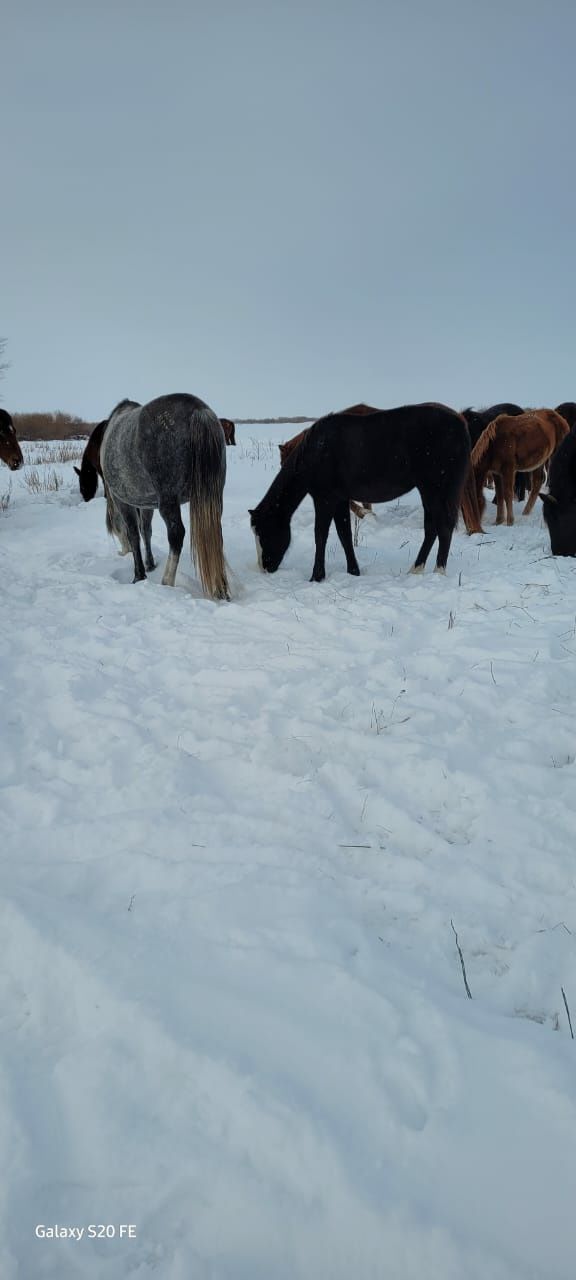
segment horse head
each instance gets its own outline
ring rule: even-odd
[[[24,464],[24,460],[20,446],[17,439],[11,415],[6,410],[0,410],[0,459],[8,465],[11,470],[19,470]]]

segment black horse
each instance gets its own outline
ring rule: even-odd
[[[99,423],[92,431],[83,454],[80,468],[74,466],[75,471],[79,478],[79,485],[82,496],[86,502],[91,501],[96,494],[98,487],[98,477],[102,478],[100,463],[100,450],[104,433],[107,425],[107,419]]]
[[[360,574],[353,546],[349,505],[351,496],[363,502],[385,503],[418,488],[424,506],[424,539],[412,570],[423,571],[430,550],[438,537],[437,569],[444,572],[460,506],[469,532],[482,532],[470,464],[470,438],[463,416],[442,405],[424,404],[368,414],[364,418],[344,413],[330,415],[315,423],[285,463],[258,507],[250,512],[260,567],[267,572],[276,572],[291,542],[290,518],[307,493],[314,501],[316,554],[311,580],[319,582],[325,578],[325,547],[332,518],[344,551],[348,574]]]
[[[576,556],[576,425],[565,438],[552,458],[549,468],[548,484],[549,494],[540,494],[543,504],[543,512],[550,536],[552,554],[563,556]]]
[[[522,414],[525,410],[516,404],[510,403],[500,403],[481,410],[475,410],[471,408],[464,409],[462,413],[467,422],[470,434],[472,449],[486,428],[499,414],[506,414],[510,416],[516,416]],[[525,473],[519,472],[515,474],[514,487],[514,493],[518,501],[524,501],[527,489],[530,489],[530,480]],[[498,500],[498,487],[500,483],[499,477],[494,479],[496,493],[493,501],[495,505]]]
[[[572,402],[564,402],[557,406],[555,410],[558,413],[564,418],[571,430],[576,426],[576,403]]]

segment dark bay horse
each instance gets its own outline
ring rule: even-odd
[[[24,464],[24,460],[20,446],[17,439],[12,417],[6,410],[0,408],[0,459],[13,471],[20,469]]]
[[[92,500],[96,494],[98,486],[98,478],[102,475],[100,465],[100,448],[108,420],[106,419],[99,423],[93,430],[89,438],[82,457],[80,468],[74,466],[75,471],[79,478],[79,485],[82,496],[86,502]]]
[[[303,430],[286,442],[279,444],[280,459],[282,467],[289,456],[305,437],[309,428]],[[361,402],[340,411],[341,413],[362,416],[381,411],[376,408]],[[361,505],[351,499],[349,506],[352,513],[359,519],[363,519],[366,514],[372,511],[372,504],[366,503]]]
[[[500,478],[501,486],[496,490],[498,499],[496,525],[504,522],[504,505],[506,505],[506,522],[508,526],[514,525],[513,498],[515,472],[520,470],[531,474],[531,492],[522,515],[529,515],[535,504],[544,475],[544,467],[569,431],[567,421],[554,410],[540,409],[514,416],[503,414],[496,417],[484,431],[472,450],[471,460],[476,480],[478,504],[481,514],[486,506],[483,491],[488,472]]]
[[[162,582],[173,587],[185,534],[180,508],[185,501],[189,501],[192,554],[204,592],[211,599],[229,599],[221,525],[224,485],[226,473],[226,448],[223,428],[215,413],[199,398],[182,393],[162,396],[143,406],[128,400],[121,401],[109,417],[100,446],[100,466],[107,497],[107,521],[114,531],[124,528],[134,559],[135,582],[146,578],[140,547],[138,511],[158,509],[166,525],[169,544],[169,554]]]
[[[576,556],[576,416],[575,424],[570,432],[564,439],[554,455],[550,464],[548,478],[548,494],[539,494],[543,504],[543,512],[550,536],[552,555],[569,556]]]
[[[232,446],[236,446],[235,433],[235,423],[231,420],[224,418],[220,418],[225,437],[226,445]]]
[[[416,558],[414,572],[422,571],[434,542],[438,537],[437,569],[444,572],[460,505],[469,531],[482,531],[470,467],[470,439],[463,416],[442,405],[425,404],[375,412],[362,417],[344,413],[330,415],[315,423],[281,469],[258,507],[250,512],[260,567],[267,572],[276,572],[291,542],[290,518],[307,493],[314,501],[316,553],[311,581],[321,582],[325,577],[325,548],[332,519],[345,554],[348,574],[360,574],[353,546],[349,504],[352,493],[363,502],[387,502],[418,488],[424,506],[424,540]]]

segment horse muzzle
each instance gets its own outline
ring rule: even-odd
[[[11,471],[16,471],[22,468],[24,464],[24,458],[14,458],[8,463],[9,467]]]

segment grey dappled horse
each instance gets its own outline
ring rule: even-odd
[[[229,599],[221,526],[223,491],[226,473],[226,450],[224,433],[219,419],[202,400],[188,394],[173,394],[160,397],[143,406],[125,399],[116,406],[107,422],[100,448],[100,465],[107,498],[107,527],[130,546],[134,559],[134,582],[145,579],[146,574],[140,548],[140,533],[144,539],[147,570],[154,567],[150,544],[150,532],[153,509],[158,509],[166,525],[170,550],[162,582],[173,587],[185,533],[180,511],[181,504],[188,500],[190,505],[190,530],[192,554],[204,592],[212,599]]]

